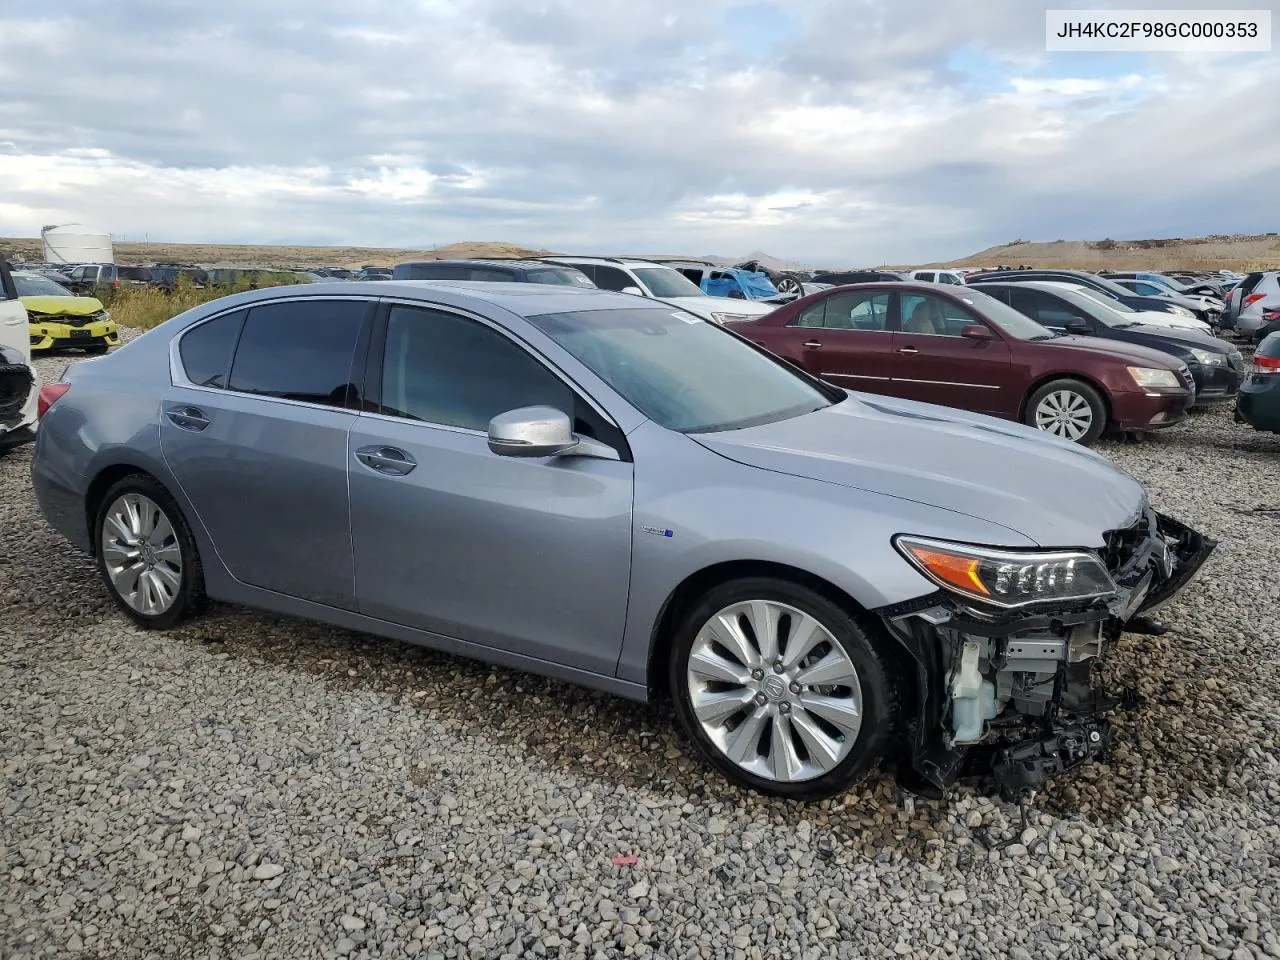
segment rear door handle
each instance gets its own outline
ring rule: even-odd
[[[814,340],[808,340],[802,344],[805,348],[812,349],[817,349],[822,347],[822,343],[818,341]]]
[[[167,417],[174,425],[182,429],[193,432],[200,432],[207,428],[211,422],[200,409],[190,406],[170,408],[167,412]]]
[[[414,470],[417,464],[411,456],[400,449],[388,446],[377,445],[360,448],[355,455],[360,462],[379,473],[398,476],[406,475]]]
[[[917,348],[910,346],[899,348],[898,352],[901,354],[909,354],[907,355],[916,354],[919,352]]]

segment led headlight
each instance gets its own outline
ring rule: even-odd
[[[1182,386],[1174,372],[1164,369],[1137,367],[1129,366],[1127,370],[1137,385],[1146,388],[1178,388]]]
[[[1190,348],[1192,353],[1197,362],[1204,366],[1227,365],[1227,355],[1194,348]]]
[[[1196,313],[1186,308],[1176,304],[1170,306],[1170,312],[1180,316],[1194,318]]]
[[[1086,551],[1009,551],[902,535],[895,538],[895,546],[920,572],[944,589],[982,603],[1004,608],[1012,608],[1048,602],[1080,601],[1113,595],[1117,588],[1099,557]]]
[[[751,319],[751,316],[729,313],[714,312],[710,315],[714,321],[720,324],[738,322]]]

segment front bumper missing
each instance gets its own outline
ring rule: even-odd
[[[1105,601],[1059,609],[998,612],[968,608],[943,592],[878,612],[912,663],[916,682],[907,755],[897,770],[900,783],[914,792],[938,796],[960,777],[984,777],[1011,800],[1035,790],[1051,778],[1101,757],[1114,741],[1108,714],[1118,707],[1137,705],[1136,693],[1111,696],[1102,686],[1099,667],[1107,649],[1119,639],[1128,621],[1158,608],[1177,596],[1197,574],[1217,544],[1171,517],[1147,509],[1133,526],[1109,534],[1104,557],[1119,589]],[[960,741],[978,708],[958,692],[980,676],[989,689],[980,739]],[[974,645],[981,648],[981,673],[973,673]],[[962,721],[962,706],[970,722]]]

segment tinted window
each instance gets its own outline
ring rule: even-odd
[[[620,291],[627,287],[633,287],[637,286],[636,282],[622,270],[612,267],[598,265],[594,266],[594,279],[596,286],[602,289],[614,291]]]
[[[1044,292],[1027,289],[1014,288],[1011,293],[1011,304],[1015,309],[1036,321],[1043,326],[1061,331],[1065,329],[1069,322],[1078,321],[1087,323],[1092,330],[1093,325],[1090,319],[1084,312],[1060,299]]]
[[[406,263],[397,265],[393,270],[393,278],[399,280],[463,280],[468,279],[468,268],[464,265],[445,263]]]
[[[252,307],[248,314],[232,366],[230,388],[238,391],[335,406],[345,406],[353,389],[351,382],[354,351],[366,305],[364,301],[303,300]]]
[[[221,316],[198,326],[183,335],[180,341],[179,350],[183,367],[189,380],[199,386],[222,388],[226,386],[226,375],[246,311],[241,310]]]
[[[702,297],[706,295],[700,288],[691,282],[681,273],[668,267],[644,267],[633,269],[634,274],[645,284],[652,295],[659,298],[680,297]]]
[[[427,309],[397,306],[390,310],[383,367],[381,413],[485,432],[492,417],[521,407],[547,404],[574,416],[575,398],[573,391],[524,348],[484,325],[449,313]]]
[[[908,293],[901,296],[901,328],[904,333],[959,337],[964,326],[978,321],[964,309],[946,298],[927,294]]]
[[[916,278],[923,281],[930,282],[935,281],[935,273],[930,271],[921,271],[916,273]]]

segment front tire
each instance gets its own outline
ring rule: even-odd
[[[1042,385],[1028,399],[1025,410],[1024,423],[1041,431],[1086,446],[1097,440],[1107,426],[1107,406],[1099,392],[1089,384],[1072,378],[1062,378]]]
[[[674,638],[669,679],[679,721],[706,759],[726,777],[762,793],[811,801],[840,793],[867,774],[883,756],[896,735],[898,716],[897,678],[876,637],[839,606],[813,590],[779,579],[759,577],[735,580],[712,589],[687,616]]]
[[[149,476],[138,474],[126,477],[111,486],[103,497],[95,521],[95,554],[100,574],[116,604],[136,623],[148,629],[167,629],[201,610],[205,599],[203,573],[195,541],[178,505],[162,485]]]

